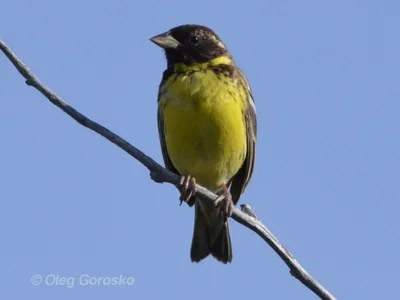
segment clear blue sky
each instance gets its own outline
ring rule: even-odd
[[[206,25],[218,32],[249,79],[256,99],[259,127],[255,175],[240,203],[250,203],[258,215],[313,276],[340,299],[388,299],[397,294],[400,245],[399,231],[400,189],[400,120],[400,43],[398,37],[400,25],[400,1],[260,1],[256,2],[210,1],[107,1],[15,1],[3,2],[0,17],[0,36],[38,76],[41,80],[78,110],[119,134],[158,161],[162,161],[156,125],[156,105],[157,89],[165,63],[162,51],[147,39],[178,24],[195,23]],[[286,266],[257,235],[231,220],[231,229],[234,251],[234,262],[226,267],[210,258],[199,264],[190,263],[189,253],[193,224],[193,211],[186,206],[178,207],[178,191],[170,185],[153,184],[145,169],[128,155],[101,137],[77,124],[33,89],[25,86],[23,79],[4,56],[0,54],[0,130],[1,144],[0,167],[0,235],[0,299],[202,299],[317,299],[314,295],[290,275]],[[132,276],[137,281],[131,286],[61,286],[31,285],[31,277],[36,274],[68,277],[91,276]]]

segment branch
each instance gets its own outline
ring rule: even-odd
[[[159,164],[119,136],[115,134],[103,126],[91,120],[79,112],[69,105],[43,84],[39,80],[29,69],[11,50],[5,43],[0,40],[0,50],[4,53],[19,72],[26,80],[26,84],[33,87],[39,91],[52,103],[58,107],[80,124],[96,132],[125,151],[142,164],[150,171],[151,178],[156,182],[160,183],[167,182],[175,185],[179,183],[180,177],[164,168]],[[292,255],[258,219],[244,212],[237,208],[235,208],[232,215],[233,219],[256,233],[277,253],[290,269],[290,273],[318,296],[322,299],[332,300],[336,299],[302,267]],[[215,201],[217,197],[216,195],[203,187],[197,185],[197,189],[196,196],[209,201]]]

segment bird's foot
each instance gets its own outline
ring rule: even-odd
[[[181,206],[183,202],[186,202],[190,207],[194,205],[195,201],[195,197],[194,196],[196,192],[196,182],[195,178],[190,175],[184,175],[186,176],[182,176],[180,182],[177,186],[177,187],[181,194],[180,197],[180,204]]]
[[[232,197],[226,186],[227,185],[222,185],[219,194],[218,198],[215,201],[215,205],[219,211],[219,215],[222,220],[226,222],[227,218],[231,216],[234,208],[234,203],[233,205]]]

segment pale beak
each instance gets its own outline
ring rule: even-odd
[[[169,32],[168,32],[152,37],[150,40],[160,47],[164,49],[175,49],[182,45],[181,44],[181,43],[171,36]]]

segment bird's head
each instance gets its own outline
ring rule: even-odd
[[[215,32],[205,26],[195,25],[181,25],[159,35],[155,36],[150,39],[154,43],[165,50],[168,67],[177,64],[191,65],[209,62],[215,58],[223,56],[230,56],[230,55],[226,47]]]

